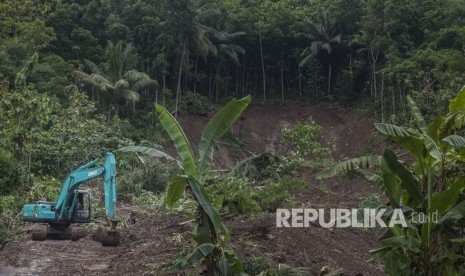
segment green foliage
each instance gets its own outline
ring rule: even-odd
[[[178,106],[178,112],[185,115],[189,114],[206,115],[213,109],[213,107],[208,98],[199,94],[195,94],[191,92],[186,92],[179,101]]]
[[[58,180],[53,177],[47,176],[42,176],[42,177],[34,179],[32,185],[25,198],[25,202],[33,202],[38,200],[45,201],[55,201],[58,197],[61,189],[62,183]]]
[[[287,178],[277,179],[271,178],[258,182],[246,177],[226,176],[225,177],[216,175],[207,180],[208,185],[206,189],[212,196],[212,201],[218,204],[217,208],[221,209],[230,214],[235,215],[251,215],[263,212],[275,212],[276,209],[283,205],[285,200],[289,198],[290,194],[301,191],[307,187],[307,184],[297,178]]]
[[[310,116],[305,123],[298,122],[292,129],[286,128],[282,129],[282,143],[289,145],[293,151],[305,158],[306,157],[321,158],[326,157],[329,153],[329,149],[322,147],[321,143],[323,132],[322,127],[315,122]]]
[[[20,227],[22,224],[22,214],[21,209],[23,204],[37,201],[38,200],[49,201],[54,200],[58,197],[61,187],[61,183],[53,177],[43,176],[45,177],[34,177],[31,181],[32,183],[30,189],[26,192],[20,191],[16,191],[10,194],[0,196],[0,217],[3,217],[0,221],[0,244],[16,237],[20,235]]]
[[[269,152],[265,152],[258,154],[254,155],[239,162],[228,174],[229,175],[242,178],[247,178],[251,180],[257,180],[257,181],[276,176],[277,170],[280,163],[280,158],[273,154]]]
[[[85,62],[90,74],[80,71],[75,71],[75,75],[78,82],[89,85],[91,87],[100,91],[107,99],[111,99],[117,115],[119,110],[120,100],[123,99],[133,104],[133,105],[140,100],[140,95],[137,91],[145,88],[149,88],[153,89],[157,82],[149,77],[146,73],[140,72],[131,68],[131,62],[133,47],[131,43],[123,47],[122,40],[115,44],[110,41],[105,49],[106,62],[101,67],[87,59]]]
[[[263,183],[263,187],[257,187],[260,189],[256,192],[255,199],[258,203],[262,211],[275,212],[277,208],[281,207],[285,199],[289,197],[288,189],[286,188],[287,182],[286,184],[286,179],[276,182],[271,181]]]
[[[348,160],[318,175],[319,178],[330,177],[336,174],[353,170],[359,171],[389,198],[389,206],[376,200],[368,202],[367,207],[388,209],[387,213],[392,214],[394,208],[401,208],[409,224],[404,228],[397,226],[391,227],[381,236],[380,241],[383,247],[372,251],[372,260],[383,260],[386,273],[394,275],[425,275],[448,274],[455,275],[464,269],[460,250],[456,249],[455,242],[462,235],[458,230],[465,220],[465,200],[462,195],[465,188],[465,176],[460,169],[465,161],[461,148],[465,139],[455,133],[458,125],[462,129],[463,107],[455,104],[464,101],[465,94],[462,90],[449,106],[449,114],[445,117],[434,118],[432,123],[427,124],[415,102],[410,98],[406,98],[417,125],[415,129],[388,124],[375,124],[376,129],[396,143],[409,155],[407,160],[400,160],[392,150],[386,148],[382,157],[367,157]],[[412,216],[416,213],[422,213],[431,218],[434,213],[439,219],[436,223],[431,220],[421,223]],[[363,170],[370,165],[379,165],[381,173],[374,173]]]
[[[70,84],[69,70],[82,70],[91,63],[104,72],[95,72],[95,66],[87,67],[85,73],[103,76],[109,83],[100,78],[89,94],[101,103],[100,108],[106,111],[117,102],[121,109],[119,115],[131,117],[132,105],[125,106],[125,99],[132,103],[140,96],[145,100],[133,108],[142,113],[151,111],[152,102],[171,103],[182,111],[204,112],[203,107],[196,110],[203,100],[191,99],[190,92],[217,102],[232,96],[244,95],[250,91],[258,94],[265,86],[265,99],[283,101],[290,98],[321,100],[324,93],[329,95],[324,100],[335,101],[341,99],[346,103],[354,103],[360,100],[370,104],[372,113],[403,122],[412,121],[406,114],[405,96],[411,93],[426,116],[440,114],[445,102],[463,83],[464,56],[463,49],[465,33],[460,15],[464,10],[459,1],[445,1],[438,3],[417,0],[403,3],[377,0],[363,1],[306,1],[290,0],[247,2],[236,0],[209,2],[191,0],[183,2],[164,0],[118,1],[23,1],[21,7],[10,0],[1,2],[0,11],[3,19],[0,25],[0,79],[8,81],[12,86],[16,75],[36,50],[40,57],[29,79],[39,91],[53,94],[63,100],[63,87]],[[127,70],[132,69],[159,81],[162,87],[159,92],[153,87],[134,89],[115,84],[120,78],[110,80],[109,68],[118,56],[107,47],[109,41],[122,41],[122,45],[133,45]],[[99,90],[106,83],[115,88],[118,100],[113,95]],[[45,60],[49,57],[64,59],[59,64]],[[308,68],[299,68],[299,64],[311,63]],[[115,43],[112,50],[124,50]],[[188,106],[180,106],[184,98]],[[259,64],[264,70],[256,70]]]
[[[124,194],[138,195],[144,191],[149,191],[156,194],[165,192],[169,179],[169,177],[172,173],[174,167],[170,164],[163,163],[156,160],[149,160],[145,160],[141,167],[134,167],[128,170],[124,170],[119,173],[118,182],[118,192]],[[133,162],[137,162],[140,157],[133,160]]]
[[[38,63],[33,66],[27,81],[34,83],[38,92],[47,93],[60,99],[60,102],[65,103],[68,98],[68,93],[67,86],[71,84],[71,76],[74,69],[72,65],[59,56],[55,55],[48,55],[40,58]]]
[[[5,94],[0,98],[0,109],[2,120],[0,127],[1,138],[0,147],[6,149],[12,154],[22,170],[29,174],[46,174],[61,177],[80,164],[108,151],[113,150],[129,142],[118,129],[111,126],[124,124],[117,119],[110,123],[105,116],[97,114],[94,103],[90,102],[85,95],[74,90],[69,91],[69,107],[62,109],[56,99],[29,89],[18,92],[13,91]]]
[[[0,190],[7,194],[14,190],[15,186],[10,184],[15,183],[21,183],[21,169],[15,162],[14,157],[12,153],[0,147]]]
[[[118,148],[131,142],[131,141],[125,138],[122,129],[118,127],[126,123],[116,118],[109,120],[103,115],[96,113],[95,104],[88,99],[85,95],[72,89],[68,107],[57,112],[54,116],[54,123],[49,129],[48,139],[39,144],[36,150],[38,155],[40,154],[45,172],[55,175],[61,175],[73,169],[80,164]]]
[[[19,228],[21,224],[20,216],[19,216],[14,207],[18,205],[18,200],[13,196],[0,196],[0,216],[3,218],[0,221],[0,244],[13,238],[19,234]]]
[[[134,194],[130,196],[131,201],[134,205],[146,208],[155,210],[159,210],[163,208],[165,199],[163,194],[157,193],[159,194],[155,194],[152,192],[143,190],[137,194]]]
[[[217,182],[206,188],[212,196],[213,202],[222,202],[222,207],[226,207],[228,212],[235,215],[240,214],[253,214],[261,211],[261,208],[259,204],[256,200],[257,192],[257,188],[252,186],[249,180],[244,178],[226,177],[219,180],[212,180]]]
[[[281,170],[286,171],[290,171],[305,167],[318,167],[330,161],[330,150],[321,145],[321,141],[323,137],[323,132],[322,127],[315,122],[310,116],[305,123],[298,122],[293,128],[286,128],[282,129],[282,134],[281,143],[290,147],[290,151],[287,156],[282,158]]]

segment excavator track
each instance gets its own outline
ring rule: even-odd
[[[36,231],[32,232],[32,240],[37,241],[43,241],[47,239],[47,232],[45,231]]]
[[[32,233],[32,240],[37,241],[43,241],[48,239],[51,240],[69,240],[76,241],[88,235],[90,233],[86,229],[79,227],[60,227],[42,226],[44,227],[39,227],[35,229]]]

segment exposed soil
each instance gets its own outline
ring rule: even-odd
[[[312,117],[317,123],[323,127],[324,133],[323,144],[331,149],[333,158],[337,161],[369,152],[380,152],[382,140],[373,134],[373,119],[360,116],[352,111],[338,107],[310,106],[298,103],[278,103],[271,105],[254,105],[248,108],[233,128],[233,132],[245,144],[240,148],[231,148],[227,141],[217,147],[215,154],[215,167],[222,169],[227,169],[233,167],[237,161],[249,156],[253,153],[259,153],[265,151],[270,151],[278,154],[283,153],[286,149],[281,143],[281,128],[292,128],[296,123],[305,121],[308,117]],[[208,120],[206,116],[191,115],[180,119],[181,124],[195,151],[200,139],[201,133]],[[167,150],[174,154],[174,149],[171,145]]]
[[[175,215],[166,213],[145,213],[137,213],[138,221],[134,226],[121,230],[121,244],[117,247],[103,247],[89,236],[77,241],[31,241],[29,238],[8,242],[0,252],[0,275],[143,275],[150,272],[150,264],[162,264],[170,261],[183,249],[177,246],[176,239],[181,239],[184,246],[188,240],[186,232],[190,230],[189,224],[180,224],[188,219]],[[335,269],[342,268],[345,275],[382,275],[381,267],[376,264],[367,264],[368,250],[378,248],[377,237],[380,233],[356,228],[338,229],[326,229],[312,223],[309,228],[276,228],[274,212],[255,218],[234,218],[225,222],[233,227],[232,246],[242,259],[254,256],[264,256],[276,264],[285,263],[293,266],[310,268],[309,275],[318,275],[321,268],[326,266]],[[353,112],[339,108],[327,109],[316,106],[304,106],[297,103],[271,105],[256,105],[249,107],[234,129],[234,133],[245,143],[242,151],[224,144],[217,146],[215,167],[221,169],[231,168],[241,158],[267,150],[280,154],[287,149],[280,144],[282,127],[292,127],[297,121],[303,121],[311,115],[324,129],[324,144],[332,150],[333,159],[338,160],[380,150],[380,140],[372,132],[373,120],[359,116]],[[358,207],[362,199],[377,192],[374,188],[359,178],[335,178],[323,181],[314,180],[312,171],[303,171],[301,176],[308,184],[308,188],[292,197],[288,206],[320,208],[351,208]],[[198,144],[200,135],[207,118],[200,116],[190,116],[180,119],[185,131],[194,146]]]

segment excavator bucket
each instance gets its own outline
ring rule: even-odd
[[[118,246],[120,242],[120,233],[117,231],[113,229],[106,229],[100,226],[99,226],[95,233],[94,234],[93,238],[104,246]]]

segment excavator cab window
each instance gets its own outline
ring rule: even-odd
[[[90,220],[91,213],[90,196],[88,192],[80,190],[76,192],[78,193],[77,197],[77,201],[76,205],[77,217],[78,220]]]

